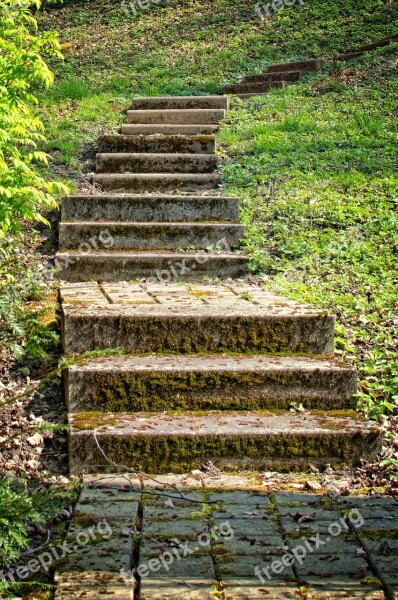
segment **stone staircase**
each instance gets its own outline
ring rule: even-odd
[[[321,69],[328,61],[322,60],[314,59],[312,60],[271,65],[264,73],[246,76],[241,83],[225,86],[223,90],[225,94],[233,94],[238,96],[243,99],[249,98],[253,96],[263,94],[274,88],[281,88],[288,84],[298,81],[305,73]]]
[[[70,472],[112,472],[117,467],[158,473],[181,472],[200,467],[208,460],[225,469],[309,469],[309,465],[352,464],[377,452],[381,444],[380,430],[355,414],[356,371],[334,357],[334,319],[325,312],[282,298],[242,278],[247,271],[247,257],[237,249],[244,232],[239,222],[239,200],[224,195],[220,189],[214,135],[229,105],[227,97],[136,98],[121,134],[101,138],[94,181],[102,193],[71,196],[63,200],[58,262],[64,282],[61,287],[63,342],[65,354],[80,355],[65,371],[66,393],[70,423]],[[80,356],[93,351],[98,355]]]
[[[312,59],[304,61],[282,63],[269,66],[267,70],[263,73],[245,76],[241,83],[226,86],[222,89],[225,94],[233,94],[243,99],[266,93],[271,89],[284,87],[299,80],[306,73],[319,70],[326,65],[338,61],[346,61],[360,56],[367,52],[383,47],[387,46],[398,41],[398,35],[394,34],[375,42],[363,44],[354,51],[337,55],[332,60],[318,59]]]

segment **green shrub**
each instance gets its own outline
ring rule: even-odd
[[[40,143],[44,140],[42,123],[35,113],[34,106],[38,101],[32,92],[32,86],[40,84],[48,87],[53,82],[53,76],[43,58],[43,54],[61,56],[56,32],[38,33],[35,19],[27,6],[40,7],[40,0],[1,0],[0,5],[0,234],[4,239],[5,232],[20,233],[23,220],[47,222],[40,211],[56,206],[55,194],[66,190],[65,186],[59,183],[47,181],[40,173],[39,166],[47,163],[47,155],[38,149]]]

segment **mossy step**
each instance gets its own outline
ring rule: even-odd
[[[56,263],[59,278],[65,281],[74,282],[80,282],[98,280],[108,282],[128,281],[139,278],[170,282],[175,281],[200,280],[204,277],[211,277],[236,278],[246,275],[248,268],[248,257],[242,253],[222,252],[137,252],[95,251],[89,252],[81,251],[58,252],[56,256]]]
[[[275,72],[290,71],[294,70],[307,71],[312,71],[321,69],[328,61],[321,59],[309,59],[311,60],[292,62],[270,65],[267,69],[267,73]]]
[[[129,353],[234,353],[294,353],[331,355],[333,351],[334,319],[323,311],[283,298],[254,285],[246,284],[194,284],[130,283],[122,282],[113,284],[66,284],[61,287],[63,319],[63,342],[65,352],[80,354],[90,350],[120,348]]]
[[[99,173],[204,173],[210,173],[217,169],[219,157],[214,154],[160,153],[100,153],[96,155],[96,172]]]
[[[219,95],[217,96],[177,96],[167,97],[138,97],[133,99],[132,104],[132,108],[138,110],[187,109],[222,109],[227,110],[229,107],[228,97]]]
[[[357,377],[355,369],[337,360],[287,356],[250,356],[246,355],[178,356],[138,356],[105,357],[84,360],[67,368],[65,374],[67,404],[69,412],[96,411],[129,412],[175,410],[235,410],[288,409],[292,403],[303,404],[304,408],[339,409],[355,406],[354,394],[357,390]]]
[[[200,124],[192,125],[170,124],[126,124],[121,126],[121,134],[126,135],[178,135],[182,136],[191,135],[211,135],[218,129],[218,125],[212,125]]]
[[[217,124],[225,118],[226,111],[222,109],[165,109],[159,110],[156,109],[152,110],[131,110],[127,111],[127,115],[128,123],[133,124],[178,124],[193,125],[195,124],[202,125],[211,124],[209,125]]]
[[[182,173],[126,173],[120,174],[96,173],[93,177],[93,183],[105,191],[142,193],[143,192],[175,192],[179,191],[188,192],[195,192],[201,190],[217,189],[220,184],[220,177],[218,173],[206,173],[202,174]]]
[[[98,151],[102,153],[111,152],[130,152],[161,153],[183,153],[210,154],[215,152],[216,144],[214,135],[166,135],[162,136],[156,135],[109,135],[100,137],[98,145]]]
[[[222,223],[178,222],[158,223],[154,222],[144,223],[106,221],[102,222],[93,222],[82,221],[78,222],[59,223],[59,245],[61,250],[82,249],[82,240],[100,240],[105,229],[114,250],[120,249],[127,250],[154,250],[158,249],[171,250],[186,249],[192,247],[199,249],[205,249],[219,244],[220,240],[224,240],[230,248],[237,247],[244,234],[244,226],[236,223]]]
[[[284,81],[274,81],[270,82],[250,83],[244,83],[226,86],[224,89],[225,93],[238,95],[242,94],[251,93],[263,93],[275,88],[282,88],[286,85]]]
[[[244,83],[273,82],[280,81],[288,81],[290,82],[299,80],[301,76],[305,71],[294,70],[296,71],[287,71],[268,73],[264,73],[246,76],[243,80]]]
[[[306,470],[312,465],[357,465],[361,459],[372,458],[381,448],[381,435],[377,426],[361,419],[353,411],[331,414],[319,412],[296,414],[289,412],[252,412],[248,413],[214,412],[208,414],[184,413],[175,414],[159,413],[116,414],[86,413],[70,414],[70,473],[114,471],[116,463],[126,468],[153,473],[184,472],[201,467],[207,461],[211,461],[218,467],[233,470],[239,469]]]
[[[224,221],[239,222],[239,199],[234,197],[216,196],[156,195],[87,195],[69,195],[62,200],[61,221],[65,222],[84,221],[124,221],[147,222],[153,220],[157,222],[210,221]]]

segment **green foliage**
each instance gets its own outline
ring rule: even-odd
[[[44,284],[44,277],[41,277],[39,272],[34,272],[23,264],[15,253],[16,249],[22,250],[22,243],[18,240],[13,240],[8,244],[3,244],[0,248],[0,346],[9,347],[15,356],[19,359],[24,353],[42,359],[48,358],[47,350],[58,344],[59,337],[54,325],[54,308],[51,303],[55,304],[55,298],[48,297],[48,291]]]
[[[43,523],[44,517],[41,513],[34,498],[25,491],[21,490],[6,478],[0,478],[0,566],[4,567],[17,558],[21,550],[27,548],[29,544],[26,528],[27,523]]]
[[[21,231],[21,220],[31,220],[47,222],[40,211],[56,205],[54,194],[67,189],[62,184],[48,181],[39,173],[38,165],[47,163],[47,155],[38,147],[44,140],[43,125],[32,107],[38,102],[32,91],[32,86],[41,84],[47,87],[52,83],[53,77],[43,58],[43,54],[61,56],[56,34],[52,32],[38,33],[36,21],[28,6],[40,7],[40,0],[1,0],[0,5],[0,235],[4,236],[7,231],[17,233]]]

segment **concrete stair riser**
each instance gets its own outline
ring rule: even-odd
[[[186,96],[184,97],[144,97],[134,98],[132,104],[132,108],[136,110],[153,110],[176,109],[219,109],[228,110],[229,106],[229,99],[225,96]]]
[[[330,464],[337,466],[358,464],[361,457],[372,458],[380,449],[380,434],[376,427],[343,414],[339,417],[320,414],[293,415],[289,413],[213,413],[209,416],[198,416],[194,413],[181,413],[177,415],[142,413],[135,415],[117,414],[79,413],[71,415],[70,452],[70,470],[74,475],[89,470],[91,465],[96,465],[99,471],[111,471],[115,468],[107,462],[99,450],[93,434],[95,428],[98,442],[108,459],[133,469],[154,473],[183,473],[202,466],[208,459],[216,466],[227,470],[250,469],[290,471],[288,470],[309,470],[310,465],[323,466]]]
[[[107,252],[101,251],[88,253],[60,252],[56,255],[56,263],[59,267],[58,277],[64,281],[79,282],[98,280],[109,282],[128,281],[135,279],[152,279],[165,282],[176,281],[198,281],[204,277],[237,278],[247,275],[248,261],[247,256],[236,253],[214,253],[152,252]]]
[[[184,315],[181,309],[174,312],[155,310],[139,311],[140,306],[115,308],[103,306],[76,310],[64,309],[63,345],[66,353],[83,353],[90,350],[119,348],[128,353],[169,352],[176,353],[211,353],[226,352],[331,354],[333,346],[333,320],[327,317],[265,316],[230,314],[201,313],[190,312]]]
[[[127,111],[128,124],[169,124],[196,125],[217,124],[225,118],[225,110],[219,109],[184,109],[180,110],[139,110]]]
[[[85,221],[123,221],[148,222],[152,220],[156,222],[211,221],[224,221],[239,222],[239,200],[233,197],[211,196],[165,196],[158,195],[128,196],[124,195],[114,196],[83,196],[70,196],[63,199],[62,204],[62,222]]]
[[[181,173],[161,174],[157,173],[153,174],[140,173],[136,174],[132,173],[128,174],[104,174],[96,173],[93,178],[93,183],[103,190],[109,192],[128,192],[132,193],[153,192],[195,192],[201,190],[207,190],[216,189],[220,183],[220,177],[218,173],[201,174]]]
[[[98,148],[98,152],[103,153],[115,152],[126,153],[175,153],[202,154],[211,154],[215,152],[216,145],[214,135],[193,135],[189,136],[171,135],[112,135],[100,137]]]
[[[298,70],[303,71],[309,71],[320,70],[328,61],[320,59],[310,59],[312,60],[305,61],[291,62],[279,64],[272,65],[268,67],[267,72],[270,73],[286,71]]]
[[[152,174],[159,173],[211,173],[217,169],[218,165],[218,157],[213,154],[164,154],[106,153],[99,153],[96,158],[96,173],[148,173]]]
[[[218,125],[206,125],[200,124],[196,125],[166,124],[129,124],[121,126],[121,135],[167,135],[167,136],[174,135],[186,136],[187,135],[212,135],[218,129]]]
[[[304,71],[284,71],[279,73],[278,72],[272,73],[263,73],[255,75],[250,75],[246,76],[243,80],[244,83],[273,82],[281,81],[288,82],[293,82],[299,80]]]
[[[272,89],[285,87],[285,81],[276,81],[274,82],[246,83],[237,84],[228,86],[224,89],[225,93],[231,94],[235,94],[258,93],[264,93]]]
[[[118,357],[88,360],[81,364],[70,367],[65,371],[66,399],[70,412],[100,411],[105,412],[161,412],[165,410],[217,410],[224,411],[289,409],[292,402],[301,403],[308,409],[337,410],[355,406],[354,394],[357,390],[357,378],[355,369],[344,368],[337,362],[294,357],[225,356],[204,356],[130,357]]]
[[[61,223],[59,231],[59,242],[61,250],[74,250],[81,248],[82,243],[89,243],[89,239],[100,240],[105,229],[107,238],[112,241],[112,250],[157,250],[161,249],[174,250],[192,247],[199,249],[205,249],[212,245],[216,245],[221,240],[225,240],[230,248],[237,247],[244,233],[244,225],[236,224],[204,223],[135,223],[127,222],[123,223],[105,222],[100,223],[92,222],[76,222],[74,223]]]

